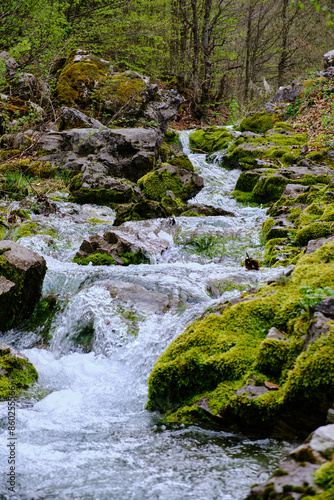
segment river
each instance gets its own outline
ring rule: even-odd
[[[1,491],[4,499],[165,500],[205,499],[210,500],[242,500],[252,484],[264,481],[287,453],[291,443],[270,439],[257,440],[198,426],[162,426],[160,414],[146,411],[148,377],[158,357],[186,326],[210,306],[239,295],[241,291],[274,277],[280,271],[263,267],[260,271],[246,271],[242,264],[246,251],[255,258],[264,254],[259,233],[267,212],[262,208],[241,206],[230,194],[240,173],[206,163],[204,154],[191,154],[189,148],[189,132],[181,132],[183,149],[205,181],[205,187],[192,202],[211,204],[234,212],[237,217],[177,217],[172,230],[162,225],[162,233],[170,242],[170,246],[160,257],[151,259],[151,264],[124,266],[81,266],[71,262],[85,235],[109,229],[116,214],[109,208],[94,206],[81,207],[65,200],[58,202],[60,214],[33,218],[55,233],[53,238],[38,234],[17,241],[45,256],[48,268],[42,293],[56,293],[61,309],[53,320],[51,331],[53,336],[49,350],[36,348],[37,332],[16,328],[3,335],[2,341],[11,344],[26,354],[39,373],[39,384],[31,392],[30,398],[17,402],[17,438],[16,493],[9,495],[6,487],[7,459],[7,403],[0,403],[1,431],[0,441]],[[107,280],[117,286],[139,285],[142,289],[168,297],[171,305],[167,312],[153,309],[154,303],[135,294],[116,299],[103,284]],[[79,326],[90,328],[94,333],[92,352],[86,352],[73,342]],[[87,218],[99,218],[103,223],[87,222]],[[151,224],[147,221],[129,224]],[[72,214],[64,218],[61,213]]]

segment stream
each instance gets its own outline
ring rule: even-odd
[[[278,275],[279,269],[262,268],[258,271],[247,271],[243,265],[246,250],[254,259],[263,256],[263,245],[260,240],[261,225],[266,218],[265,209],[241,206],[230,194],[240,173],[206,163],[204,154],[191,154],[189,148],[189,132],[180,132],[183,149],[205,182],[205,188],[190,202],[203,203],[233,211],[237,217],[178,217],[172,229],[161,220],[161,235],[171,243],[169,247],[160,257],[152,257],[150,264],[119,266],[81,266],[71,262],[85,236],[109,229],[116,215],[111,208],[69,203],[66,198],[57,202],[60,213],[47,217],[40,215],[33,216],[34,221],[39,222],[54,236],[36,235],[20,238],[17,242],[45,256],[48,269],[42,292],[56,294],[61,307],[51,324],[52,341],[49,350],[33,347],[39,339],[38,332],[18,327],[5,333],[1,340],[24,352],[39,372],[39,383],[30,392],[30,398],[18,401],[16,415],[17,436],[16,493],[9,495],[6,484],[7,462],[7,403],[0,403],[0,443],[1,499],[166,500],[204,499],[211,500],[243,500],[253,483],[264,482],[291,448],[291,443],[270,439],[257,440],[200,426],[162,425],[161,414],[146,411],[148,377],[158,357],[183,330],[209,307],[237,296],[243,291]],[[90,353],[77,342],[78,332],[94,332]],[[125,224],[149,227],[152,220]],[[117,295],[110,293],[110,288],[122,291]],[[104,222],[86,222],[90,218]]]

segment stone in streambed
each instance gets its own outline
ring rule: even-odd
[[[46,264],[44,258],[32,251],[12,241],[5,240],[0,242],[0,275],[2,275],[1,286],[2,292],[0,300],[2,305],[7,305],[1,309],[0,326],[0,330],[5,330],[16,325],[31,314],[41,295],[43,281],[46,271]]]

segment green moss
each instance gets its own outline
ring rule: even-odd
[[[68,58],[66,63],[60,74],[57,85],[56,93],[59,102],[69,105],[77,104],[81,106],[86,106],[90,101],[90,94],[93,89],[96,89],[97,84],[105,78],[106,70],[105,66],[101,66],[99,58],[97,58],[91,55],[89,59],[85,59],[75,62],[74,61],[77,51],[73,51]]]
[[[190,184],[183,187],[179,178],[176,173],[172,173],[165,169],[161,169],[157,171],[150,172],[138,180],[137,184],[145,195],[150,199],[157,201],[161,201],[167,191],[172,191],[176,196],[182,200],[186,200],[190,197],[194,187]]]
[[[293,361],[297,356],[297,352],[301,350],[295,342],[290,342],[271,339],[265,339],[260,345],[258,351],[258,355],[254,365],[255,370],[256,370],[267,375],[275,377],[277,379],[281,374],[284,369],[292,367]]]
[[[334,496],[334,462],[332,461],[323,464],[320,468],[315,471],[314,475],[315,483],[325,491],[332,494],[332,499]],[[326,498],[330,498],[329,496]]]
[[[23,389],[27,388],[38,379],[38,374],[35,368],[30,362],[23,358],[11,356],[4,350],[0,350],[0,367],[1,371],[0,380],[0,400],[7,400],[11,395],[11,390],[14,386],[16,396],[20,395]]]
[[[171,160],[169,160],[169,164],[174,165],[181,169],[183,169],[194,172],[195,171],[193,166],[191,162],[187,156],[185,155],[177,155],[176,157]]]
[[[164,139],[167,143],[176,145],[177,146],[181,147],[181,143],[179,134],[175,131],[170,129],[168,129],[165,134]]]
[[[193,149],[198,149],[203,151],[207,153],[212,153],[227,148],[231,142],[233,137],[230,131],[228,129],[211,127],[206,129],[198,129],[189,135],[190,144]]]
[[[37,224],[32,222],[28,222],[30,223],[24,223],[18,227],[15,231],[13,235],[13,240],[16,241],[20,238],[23,237],[27,237],[33,235],[31,234],[36,234],[37,230]]]
[[[205,394],[215,412],[224,413],[225,423],[229,423],[233,429],[257,426],[262,429],[267,427],[271,429],[291,411],[307,412],[319,402],[323,394],[332,401],[334,395],[334,321],[328,334],[322,336],[305,351],[301,352],[300,338],[308,321],[305,313],[300,314],[301,288],[306,285],[316,287],[318,281],[329,286],[334,286],[334,272],[331,264],[334,260],[334,245],[328,243],[312,254],[302,256],[289,279],[283,282],[269,285],[258,291],[255,298],[221,309],[220,315],[212,314],[194,322],[169,346],[156,363],[149,380],[149,409],[172,410],[168,418],[177,420],[175,409],[191,405]],[[235,389],[243,386],[250,375],[255,372],[261,381],[273,378],[280,381],[281,388],[251,399],[245,394],[234,395]],[[274,326],[290,334],[291,342],[286,342],[264,339],[269,328]]]
[[[105,253],[95,253],[97,254],[92,254],[86,257],[80,258],[76,256],[73,258],[73,262],[74,262],[80,265],[87,265],[91,263],[92,263],[93,266],[102,265],[118,265],[117,263],[112,257]]]
[[[260,113],[254,113],[249,117],[245,117],[241,122],[239,127],[241,131],[251,131],[257,133],[264,133],[268,130],[271,129],[278,120],[278,116],[276,114]]]
[[[275,201],[279,199],[285,189],[286,185],[288,184],[288,180],[281,176],[275,176],[267,177],[265,176],[261,177],[255,186],[253,190],[253,198],[256,202],[261,203],[266,203]]]
[[[119,255],[122,259],[125,265],[136,265],[144,263],[149,263],[149,259],[140,251],[136,252],[124,252],[119,254]]]
[[[331,227],[329,223],[319,222],[313,222],[302,228],[297,230],[294,241],[297,246],[303,246],[307,244],[311,240],[329,236],[332,232]]]
[[[235,190],[245,192],[251,192],[255,186],[261,174],[256,172],[248,171],[244,171],[246,172],[242,172],[238,178],[237,182],[235,186]]]

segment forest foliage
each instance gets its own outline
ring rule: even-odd
[[[35,73],[52,88],[52,69],[56,60],[67,55],[73,48],[82,48],[111,61],[115,72],[130,69],[138,71],[175,88],[187,97],[194,113],[200,117],[209,115],[213,118],[227,112],[231,116],[238,114],[241,107],[260,100],[279,85],[285,84],[306,71],[318,69],[322,54],[332,48],[334,30],[328,25],[332,2],[275,0],[56,0],[2,0],[0,7],[0,51],[8,51],[19,63],[21,69]]]

